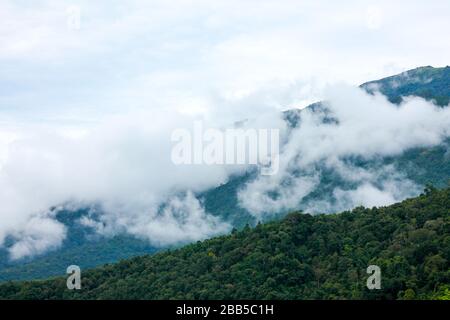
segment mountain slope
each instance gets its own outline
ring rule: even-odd
[[[362,84],[361,87],[369,92],[380,91],[383,95],[387,96],[390,101],[394,103],[399,103],[404,99],[401,97],[412,96],[417,96],[431,101],[440,106],[445,106],[449,104],[450,100],[450,67],[448,66],[441,68],[434,68],[430,66],[426,66],[410,70],[397,75]]]
[[[64,278],[42,281],[0,284],[0,298],[7,299],[383,299],[438,298],[445,295],[450,286],[450,188],[439,190],[430,187],[419,197],[386,207],[367,209],[361,207],[338,214],[312,216],[307,214],[297,213],[290,214],[281,221],[264,224],[225,236],[190,245],[180,249],[137,258],[87,271],[82,274],[82,289],[78,291],[66,290]],[[373,263],[382,269],[381,290],[368,290],[365,285],[367,277],[366,268]]]
[[[61,248],[31,259],[12,262],[8,260],[7,250],[0,248],[0,280],[43,278],[54,275],[64,274],[66,267],[71,264],[78,264],[84,269],[130,257],[147,253],[152,253],[160,249],[150,246],[147,241],[124,235],[120,235],[110,238],[94,237],[91,230],[78,224],[77,219],[86,214],[86,209],[73,212],[66,212],[58,218],[68,227],[68,234],[69,238],[65,240]],[[429,148],[417,148],[411,149],[396,157],[388,157],[374,161],[366,161],[359,159],[351,159],[356,166],[368,168],[378,168],[389,165],[415,183],[420,186],[430,183],[438,187],[444,187],[450,178],[450,142],[448,138],[443,144]],[[414,95],[423,97],[443,105],[450,97],[450,67],[441,68],[421,67],[398,75],[366,83],[361,86],[372,93],[377,88],[393,102],[400,102],[402,96]],[[239,206],[237,192],[247,183],[256,177],[254,173],[249,173],[245,175],[232,177],[227,183],[202,193],[198,195],[207,212],[220,217],[228,221],[238,229],[243,228],[247,223],[254,225],[257,221],[247,210]],[[322,174],[320,184],[315,191],[308,195],[295,209],[304,210],[314,201],[325,201],[330,202],[333,196],[333,191],[336,187],[353,188],[335,174],[322,169]],[[293,127],[297,126],[301,118],[301,110],[292,110],[284,113],[286,121]],[[307,108],[320,112],[322,103],[315,103]],[[279,212],[275,216],[282,216],[288,212]]]

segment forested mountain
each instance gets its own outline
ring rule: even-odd
[[[108,238],[96,236],[89,227],[79,225],[78,218],[88,214],[89,209],[74,211],[63,210],[55,216],[68,227],[68,236],[61,248],[27,260],[9,261],[6,249],[0,249],[0,281],[15,279],[34,279],[63,274],[67,265],[76,264],[83,269],[117,261],[117,260],[154,252],[163,248],[154,248],[146,241],[123,234]],[[440,188],[444,187],[450,177],[450,140],[446,139],[441,145],[426,148],[422,147],[409,149],[400,155],[369,160],[356,158],[346,159],[356,167],[378,169],[388,165],[422,188],[428,183]],[[450,67],[441,68],[421,67],[390,77],[366,83],[360,86],[369,92],[378,90],[387,96],[391,102],[400,103],[404,96],[421,96],[441,106],[447,105],[450,97]],[[254,226],[257,222],[253,215],[239,205],[237,192],[247,183],[256,178],[256,172],[249,172],[244,175],[231,177],[227,183],[197,195],[208,213],[218,216],[229,222],[239,230],[247,224]],[[300,210],[307,210],[311,203],[319,201],[333,202],[333,190],[337,187],[349,190],[354,187],[335,173],[324,168],[320,168],[321,178],[319,186],[301,201],[295,209]],[[301,118],[302,110],[292,110],[284,113],[285,120],[293,127],[297,126]],[[306,108],[320,112],[321,102]],[[281,217],[288,212],[283,210],[272,216]]]
[[[438,68],[434,68],[430,66],[426,66],[410,70],[397,75],[365,83],[361,87],[370,92],[378,91],[387,96],[390,101],[394,103],[399,103],[404,99],[401,97],[412,96],[418,96],[431,101],[440,106],[445,106],[449,104],[450,98],[450,67]]]
[[[0,285],[0,298],[7,299],[450,299],[450,188],[439,190],[429,186],[422,195],[390,206],[370,209],[361,207],[337,214],[311,216],[303,213],[291,213],[282,220],[245,228],[228,235],[192,244],[177,250],[158,253],[152,256],[144,256],[97,268],[82,273],[82,290],[70,290],[66,289],[66,279],[62,277],[43,281],[11,282]],[[370,264],[381,267],[381,289],[368,290],[366,286],[367,274],[366,269]]]

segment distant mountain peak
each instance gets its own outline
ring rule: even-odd
[[[408,70],[397,75],[392,76],[364,83],[360,87],[364,89],[369,93],[380,92],[386,96],[392,102],[397,104],[402,102],[404,96],[417,96],[433,102],[437,105],[441,106],[445,106],[449,104],[450,90],[450,66],[436,68],[431,66],[423,66],[414,69]]]

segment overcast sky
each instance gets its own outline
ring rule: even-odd
[[[127,1],[41,1],[1,0],[0,8],[0,122],[3,126],[29,122],[68,124],[89,123],[106,114],[128,112],[135,109],[163,108],[169,112],[198,113],[223,116],[238,118],[253,114],[261,109],[299,107],[321,98],[325,85],[340,82],[357,84],[424,65],[444,66],[448,63],[450,19],[450,2],[445,0],[409,1],[241,1],[226,0],[184,1],[133,0]]]

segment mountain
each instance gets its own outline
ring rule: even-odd
[[[107,238],[94,235],[92,230],[78,222],[81,217],[89,214],[89,209],[75,211],[63,210],[56,215],[57,219],[65,224],[68,229],[68,237],[58,249],[30,259],[10,261],[6,250],[0,248],[0,281],[43,278],[64,274],[67,265],[76,264],[85,269],[131,257],[154,252],[165,248],[154,248],[146,241],[122,234]],[[440,188],[445,187],[450,177],[450,139],[447,138],[442,144],[432,147],[420,147],[410,149],[399,155],[368,160],[359,158],[350,158],[345,160],[358,168],[376,170],[389,166],[422,188],[428,183]],[[394,103],[401,103],[405,96],[420,96],[441,106],[447,105],[450,97],[450,67],[439,68],[421,67],[390,77],[365,83],[360,86],[371,94],[378,90]],[[256,172],[249,172],[243,175],[231,177],[226,183],[197,195],[207,212],[220,217],[229,222],[238,229],[242,229],[246,224],[254,225],[258,222],[255,217],[239,205],[237,193],[245,185],[257,177]],[[301,201],[295,209],[300,210],[308,210],[313,203],[320,202],[332,203],[336,200],[332,192],[338,187],[349,191],[356,186],[344,180],[335,172],[322,166],[318,168],[321,173],[319,186]],[[303,110],[290,110],[283,113],[284,118],[291,128],[300,126]],[[326,112],[322,101],[305,108],[316,112]],[[280,218],[289,212],[283,210],[274,214],[271,218]],[[333,121],[333,119],[324,117],[325,121]]]
[[[387,96],[390,101],[394,103],[399,103],[407,96],[418,96],[433,102],[440,106],[445,106],[449,104],[450,100],[450,67],[448,66],[441,68],[434,68],[430,66],[426,66],[410,70],[397,75],[362,84],[361,87],[371,93],[378,91]]]
[[[421,196],[386,207],[368,209],[361,207],[337,214],[311,216],[303,213],[291,213],[282,220],[245,228],[228,235],[189,245],[180,249],[135,258],[83,272],[81,290],[67,290],[64,277],[43,281],[11,282],[0,285],[0,299],[441,299],[450,298],[450,188],[439,190],[429,186]],[[378,265],[381,271],[381,289],[369,290],[366,286],[367,276],[366,270],[369,265]]]

